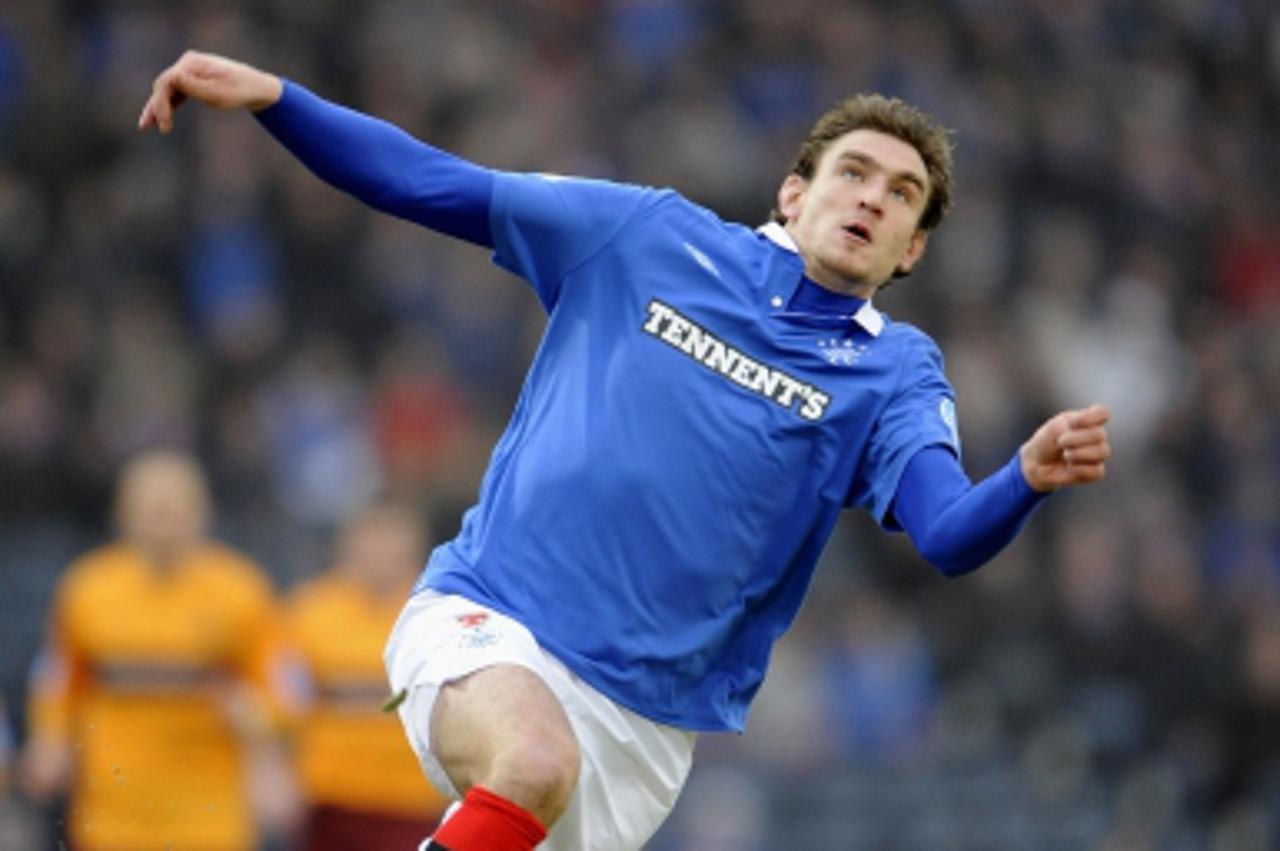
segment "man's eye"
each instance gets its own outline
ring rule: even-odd
[[[842,171],[842,176],[852,179],[862,179],[862,171],[850,168]]]

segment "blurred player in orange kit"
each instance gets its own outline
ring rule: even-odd
[[[448,802],[428,785],[395,715],[379,711],[387,691],[382,649],[426,556],[427,544],[421,525],[407,508],[389,503],[379,503],[357,514],[339,534],[334,568],[299,586],[291,596],[287,614],[290,634],[309,678],[309,697],[297,728],[294,757],[308,806],[303,851],[393,851],[416,848],[421,838],[432,830]]]
[[[280,669],[278,615],[268,580],[246,556],[206,538],[210,507],[204,475],[193,458],[174,452],[153,450],[130,461],[121,475],[115,508],[121,538],[79,558],[62,577],[50,617],[46,645],[33,673],[29,738],[22,759],[23,786],[36,801],[69,792],[68,831],[74,851],[251,851],[259,846],[259,825],[277,833],[290,830],[298,815],[297,797],[276,734],[278,712],[272,673]]]

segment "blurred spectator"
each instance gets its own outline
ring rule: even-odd
[[[1227,693],[1234,695],[1224,711],[1226,740],[1225,766],[1229,769],[1220,793],[1227,803],[1236,804],[1252,787],[1266,790],[1268,804],[1276,805],[1275,795],[1280,794],[1280,726],[1276,720],[1280,715],[1280,611],[1273,609],[1256,615],[1245,624],[1241,638],[1241,661],[1237,675],[1239,688]],[[1273,822],[1273,831],[1280,827]]]
[[[1280,214],[1264,205],[1261,199],[1251,193],[1244,196],[1244,201],[1232,200],[1216,245],[1215,270],[1216,284],[1227,307],[1242,317],[1274,316],[1280,309]]]
[[[479,471],[465,465],[479,453],[463,451],[477,437],[466,399],[459,387],[448,378],[443,351],[429,347],[429,339],[403,334],[388,343],[372,383],[372,432],[381,468],[387,472],[386,490],[405,500],[421,501],[458,492],[472,493]]]
[[[287,830],[295,816],[291,787],[275,735],[279,693],[271,679],[281,662],[270,587],[256,566],[241,554],[205,538],[210,510],[203,472],[187,455],[153,450],[131,460],[121,474],[116,504],[120,539],[86,554],[67,569],[49,618],[48,640],[33,674],[29,737],[23,757],[24,789],[38,802],[68,792],[68,834],[77,851],[188,848],[255,849],[258,841],[257,818],[269,829]]]
[[[323,336],[307,342],[265,388],[261,409],[272,448],[273,472],[281,505],[293,519],[321,528],[334,523],[369,498],[378,487],[380,474],[368,430],[366,404],[367,389],[359,379],[349,352],[339,339]]]
[[[28,819],[15,805],[14,798],[10,795],[11,769],[14,753],[14,736],[4,699],[0,695],[0,849],[17,849],[34,848],[37,841]]]
[[[1062,378],[1061,398],[1098,397],[1111,407],[1117,423],[1114,445],[1121,465],[1140,458],[1144,447],[1152,445],[1166,418],[1185,397],[1190,358],[1177,337],[1172,299],[1177,279],[1170,259],[1153,244],[1135,243],[1124,258],[1118,275],[1106,284],[1099,308],[1075,330],[1075,339],[1053,356],[1059,365],[1055,372]]]
[[[14,751],[14,736],[7,709],[3,696],[0,696],[0,800],[8,795],[10,774],[10,766]]]
[[[865,590],[848,601],[840,642],[830,647],[824,660],[828,723],[835,745],[841,747],[847,760],[892,763],[907,761],[919,752],[925,740],[936,694],[932,657],[911,614],[879,594]]]
[[[426,556],[427,542],[417,518],[403,505],[379,503],[358,512],[340,529],[333,568],[295,588],[287,606],[288,631],[307,683],[294,734],[295,764],[308,810],[299,851],[396,851],[413,848],[430,834],[448,802],[430,787],[405,738],[397,716],[380,710],[388,692],[381,651]]]

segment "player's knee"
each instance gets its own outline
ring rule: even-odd
[[[522,737],[521,741],[508,748],[495,763],[491,783],[513,801],[527,809],[549,827],[567,807],[576,786],[580,770],[581,754],[578,744],[569,730],[545,730],[543,735]]]

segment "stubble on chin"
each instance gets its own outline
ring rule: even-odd
[[[817,267],[823,276],[821,280],[836,286],[841,291],[850,294],[866,285],[869,271],[859,259],[842,252],[823,252],[815,257]]]

